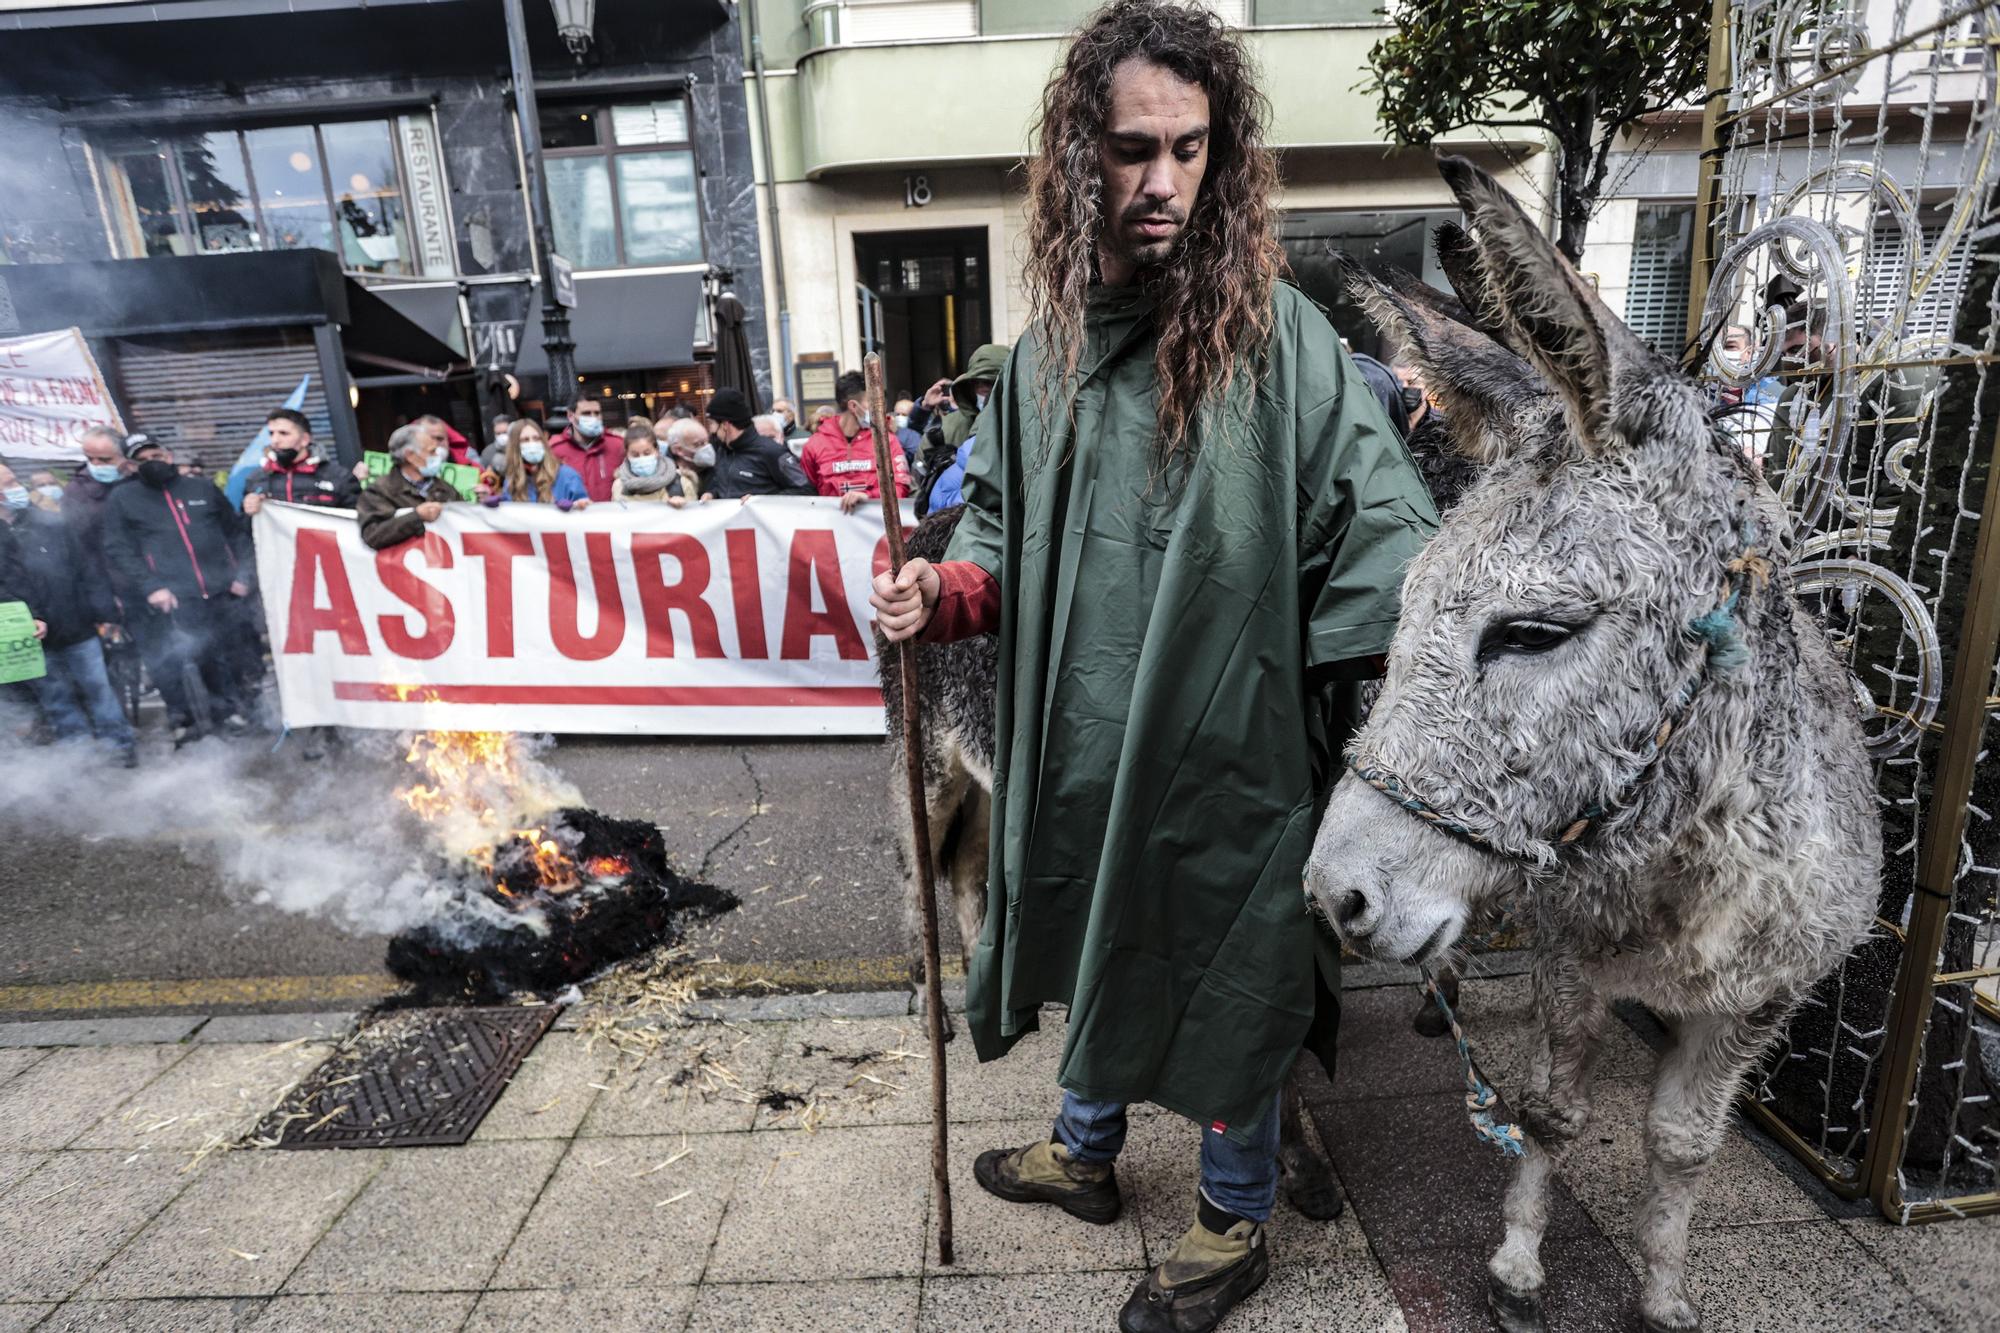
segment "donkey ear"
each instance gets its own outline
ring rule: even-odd
[[[1475,242],[1463,228],[1452,222],[1438,224],[1432,233],[1433,249],[1440,266],[1468,316],[1467,321],[1504,346],[1508,345],[1505,324],[1484,273]],[[1509,346],[1509,350],[1519,353],[1520,348]]]
[[[1532,366],[1471,325],[1468,314],[1449,297],[1401,269],[1386,268],[1387,280],[1376,277],[1346,254],[1336,256],[1346,290],[1397,347],[1400,357],[1422,369],[1425,385],[1440,397],[1454,450],[1480,462],[1492,462],[1509,450],[1517,417],[1544,392]]]
[[[1479,272],[1510,343],[1518,347],[1558,394],[1586,452],[1598,453],[1619,445],[1613,385],[1630,372],[1658,372],[1664,368],[1654,353],[1624,326],[1505,190],[1491,176],[1461,157],[1441,156],[1438,167],[1464,210],[1476,246]]]

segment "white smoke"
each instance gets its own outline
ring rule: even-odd
[[[321,762],[302,761],[296,736],[277,754],[258,741],[204,741],[175,752],[147,748],[140,768],[128,770],[87,747],[8,748],[0,756],[0,818],[89,840],[168,842],[198,864],[212,865],[231,893],[248,902],[320,919],[354,933],[393,934],[418,924],[499,920],[505,912],[441,871],[463,853],[469,834],[462,819],[432,826],[417,819],[395,795],[417,775],[403,762],[411,737],[349,732],[346,745]],[[527,816],[578,801],[574,789],[536,761],[525,743],[516,750],[516,768],[527,779],[518,813]]]

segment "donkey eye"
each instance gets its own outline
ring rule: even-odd
[[[1530,655],[1548,652],[1575,637],[1578,627],[1547,621],[1524,619],[1492,625],[1483,633],[1477,657],[1482,664],[1502,655]]]

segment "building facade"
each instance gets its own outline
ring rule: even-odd
[[[540,330],[540,260],[525,187],[524,129],[517,124],[503,0],[155,1],[0,0],[0,236],[1,278],[15,298],[0,305],[1,335],[77,323],[89,336],[131,424],[203,455],[234,457],[274,404],[309,375],[308,414],[347,448],[376,444],[397,421],[434,411],[477,440],[515,378],[515,410],[534,412],[548,396]],[[709,378],[711,301],[728,289],[747,307],[752,364],[765,375],[764,307],[736,7],[721,0],[598,0],[581,55],[564,42],[549,0],[521,0],[537,97],[554,247],[576,270],[572,329],[583,392],[604,398],[610,418],[702,403]],[[136,309],[129,290],[202,291],[202,310]],[[258,298],[285,264],[299,302],[280,311]],[[330,266],[339,280],[306,280]]]
[[[831,381],[824,366],[854,367],[867,350],[882,349],[893,389],[916,390],[958,370],[979,343],[1016,339],[1028,316],[1022,284],[1025,178],[1022,165],[1045,84],[1058,63],[1065,37],[1097,7],[1091,0],[744,0],[745,76],[759,147],[759,208],[773,353],[809,401]],[[1328,307],[1356,348],[1372,344],[1372,332],[1335,289],[1330,253],[1338,248],[1437,277],[1425,243],[1431,225],[1456,213],[1426,151],[1396,150],[1377,123],[1373,99],[1359,92],[1368,51],[1386,32],[1378,0],[1214,0],[1210,7],[1242,31],[1272,106],[1271,140],[1280,156],[1284,236],[1297,283]],[[1540,139],[1466,136],[1449,144],[1501,176],[1528,201],[1541,198],[1548,156]]]

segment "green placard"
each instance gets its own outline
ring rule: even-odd
[[[454,487],[464,499],[470,500],[475,498],[480,469],[470,465],[447,463],[442,470],[441,477]]]
[[[476,498],[476,486],[481,470],[475,466],[447,463],[439,475],[465,499],[470,500]],[[393,459],[387,452],[367,451],[362,456],[367,469],[367,483],[372,484],[390,471]]]
[[[41,678],[47,673],[41,643],[35,636],[32,616],[24,601],[0,602],[0,683],[12,683]]]

